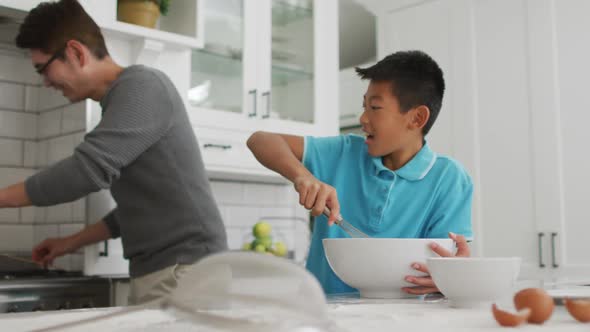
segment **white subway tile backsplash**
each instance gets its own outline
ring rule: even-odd
[[[295,229],[291,228],[279,227],[273,227],[273,243],[276,242],[281,242],[285,244],[286,244],[287,248],[291,250],[295,250],[296,248],[295,233]]]
[[[0,136],[14,138],[31,139],[35,139],[37,134],[36,132],[37,118],[36,114],[25,113],[9,111],[4,111],[0,110]]]
[[[63,159],[72,155],[75,146],[73,139],[73,135],[69,135],[67,136],[62,136],[49,140],[48,147],[48,164],[51,165]]]
[[[213,194],[218,204],[238,204],[243,203],[244,191],[244,184],[236,182],[211,181],[211,185]]]
[[[3,208],[1,209],[0,210],[0,224],[5,223],[9,223],[13,224],[19,222],[19,210],[16,208]]]
[[[59,237],[59,229],[58,225],[38,225],[34,226],[34,242],[33,246],[34,246],[40,243],[44,240],[48,238],[54,238]]]
[[[25,103],[24,107],[25,111],[30,112],[37,112],[39,108],[39,92],[41,88],[41,87],[37,86],[33,86],[27,85],[25,88]]]
[[[82,198],[72,203],[72,221],[77,222],[85,222],[86,220],[86,198]]]
[[[38,144],[37,142],[29,141],[25,141],[21,144],[23,144],[23,166],[28,167],[36,167],[38,166],[37,161],[37,148]]]
[[[85,121],[86,117],[85,110],[85,105],[83,101],[79,103],[73,104],[66,107],[62,110],[62,121],[61,130],[62,134],[77,131],[83,130],[85,127]]]
[[[46,223],[72,223],[72,203],[65,203],[61,204],[47,207]]]
[[[25,83],[37,85],[40,84],[39,75],[34,72],[30,57],[27,56],[27,52],[23,52],[15,51],[14,54],[0,54],[0,80]]]
[[[59,225],[59,235],[60,237],[64,237],[69,236],[78,232],[82,230],[85,226],[84,224],[80,224],[76,223],[78,224],[63,224]]]
[[[70,255],[69,254],[70,260],[70,269],[73,271],[82,271],[84,267],[84,255],[79,253],[75,253]]]
[[[61,109],[45,112],[40,114],[38,120],[37,129],[38,137],[43,138],[55,136],[61,134],[61,121],[62,113]]]
[[[245,237],[245,230],[242,228],[226,228],[227,236],[228,248],[231,250],[237,250],[241,249],[244,243],[249,241]]]
[[[45,112],[43,111],[51,110],[65,106],[71,103],[58,91],[54,89],[48,88],[41,88],[39,91],[39,104],[38,111]]]
[[[7,139],[0,139],[0,165],[9,166],[21,166],[23,163],[23,142],[19,140]]]
[[[71,269],[71,259],[70,255],[64,255],[66,256],[57,257],[53,262],[53,267],[57,269],[62,270],[70,271]]]
[[[1,188],[17,183],[24,181],[28,177],[34,174],[35,170],[31,169],[19,168],[12,168],[0,167],[0,188]]]
[[[33,225],[0,225],[0,234],[2,234],[2,241],[0,241],[0,251],[28,251],[32,249],[33,243]]]
[[[259,218],[273,219],[271,218],[275,217],[289,217],[293,216],[293,208],[291,207],[263,207],[259,208]],[[278,220],[284,220],[280,218],[279,218]]]
[[[46,222],[47,216],[47,207],[35,207],[35,224],[42,224]]]
[[[288,205],[290,204],[282,201],[283,198],[280,194],[281,190],[284,185],[261,184],[249,183],[244,186],[244,196],[243,203],[248,204],[255,204],[259,206],[275,206],[280,203]]]
[[[19,84],[0,81],[0,109],[15,110],[24,111],[25,107],[25,87],[23,84]]]
[[[298,204],[298,200],[294,208],[294,216],[304,219],[309,220],[310,216],[310,211],[305,208],[305,207]]]
[[[32,206],[28,206],[30,207],[26,207],[20,208],[20,222],[24,224],[33,224],[36,222],[36,218],[35,214],[36,210],[36,207]]]
[[[299,195],[296,191],[293,185],[287,185],[282,188],[280,193],[279,194],[285,201],[290,202],[298,203],[299,201]]]
[[[234,227],[251,227],[258,221],[260,216],[258,207],[230,206],[225,206],[226,213],[227,217],[224,221],[227,226]]]
[[[48,162],[48,152],[49,140],[44,140],[36,143],[36,157],[35,161],[36,167],[41,168],[43,168],[49,165]]]

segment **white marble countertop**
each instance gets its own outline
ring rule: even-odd
[[[374,332],[387,331],[426,331],[430,332],[453,331],[506,331],[506,329],[498,325],[493,318],[490,308],[472,309],[451,309],[445,301],[427,303],[420,300],[372,300],[353,298],[343,298],[341,299],[331,299],[328,304],[328,316],[331,323],[330,331],[370,331]],[[60,331],[82,331],[86,332],[101,331],[197,331],[218,330],[200,327],[189,321],[180,319],[167,312],[155,309],[145,309],[67,329],[60,329]],[[0,331],[9,331],[14,332],[38,330],[61,324],[118,312],[124,308],[114,308],[92,309],[46,312],[7,314],[0,315]],[[524,325],[518,328],[519,331],[553,331],[557,332],[582,331],[590,332],[590,324],[583,324],[576,321],[569,315],[563,306],[556,306],[556,309],[549,321],[542,325]]]

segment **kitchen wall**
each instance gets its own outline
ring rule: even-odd
[[[0,187],[22,181],[39,170],[70,155],[77,144],[82,141],[86,125],[86,118],[84,102],[73,104],[51,89],[42,87],[39,77],[33,70],[27,54],[11,46],[0,44]],[[301,261],[305,258],[309,236],[306,210],[298,206],[298,200],[291,185],[285,185],[213,180],[212,187],[227,229],[230,249],[240,249],[245,242],[251,241],[251,226],[261,220],[269,221],[274,227],[275,240],[285,242],[297,261]],[[0,252],[29,252],[35,244],[47,237],[65,236],[83,228],[86,220],[86,199],[50,207],[32,207],[12,209],[0,209]],[[78,270],[83,269],[83,253],[79,252],[56,260],[55,265],[63,269]]]

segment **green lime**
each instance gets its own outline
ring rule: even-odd
[[[253,234],[256,238],[260,238],[270,236],[272,228],[270,224],[266,222],[257,222],[253,227]]]
[[[242,247],[242,250],[246,250],[247,251],[252,249],[251,243],[244,243]]]
[[[263,253],[266,252],[266,248],[261,244],[259,244],[254,247],[254,251],[257,252]]]
[[[284,257],[287,255],[288,251],[287,246],[282,242],[275,242],[273,248],[273,253],[278,256]]]

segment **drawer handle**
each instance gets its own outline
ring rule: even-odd
[[[542,243],[542,239],[544,235],[545,234],[541,232],[539,233],[538,234],[538,242],[539,260],[539,267],[544,269],[545,265],[543,262],[543,254]]]
[[[216,148],[220,149],[227,150],[232,148],[232,145],[222,144],[217,144],[207,143],[202,146],[205,148]]]
[[[554,232],[552,233],[551,234],[551,247],[552,263],[552,267],[555,268],[559,267],[558,263],[557,265],[556,256],[555,239],[558,233]]]
[[[262,117],[263,119],[267,119],[270,118],[271,104],[270,93],[271,95],[270,91],[267,91],[261,94],[261,96],[266,98],[266,112]]]
[[[103,250],[99,252],[99,256],[104,257],[108,257],[109,253],[108,239],[103,242]]]
[[[248,94],[253,96],[253,111],[247,115],[249,116],[247,117],[256,117],[257,115],[257,89],[253,89],[248,91]]]

